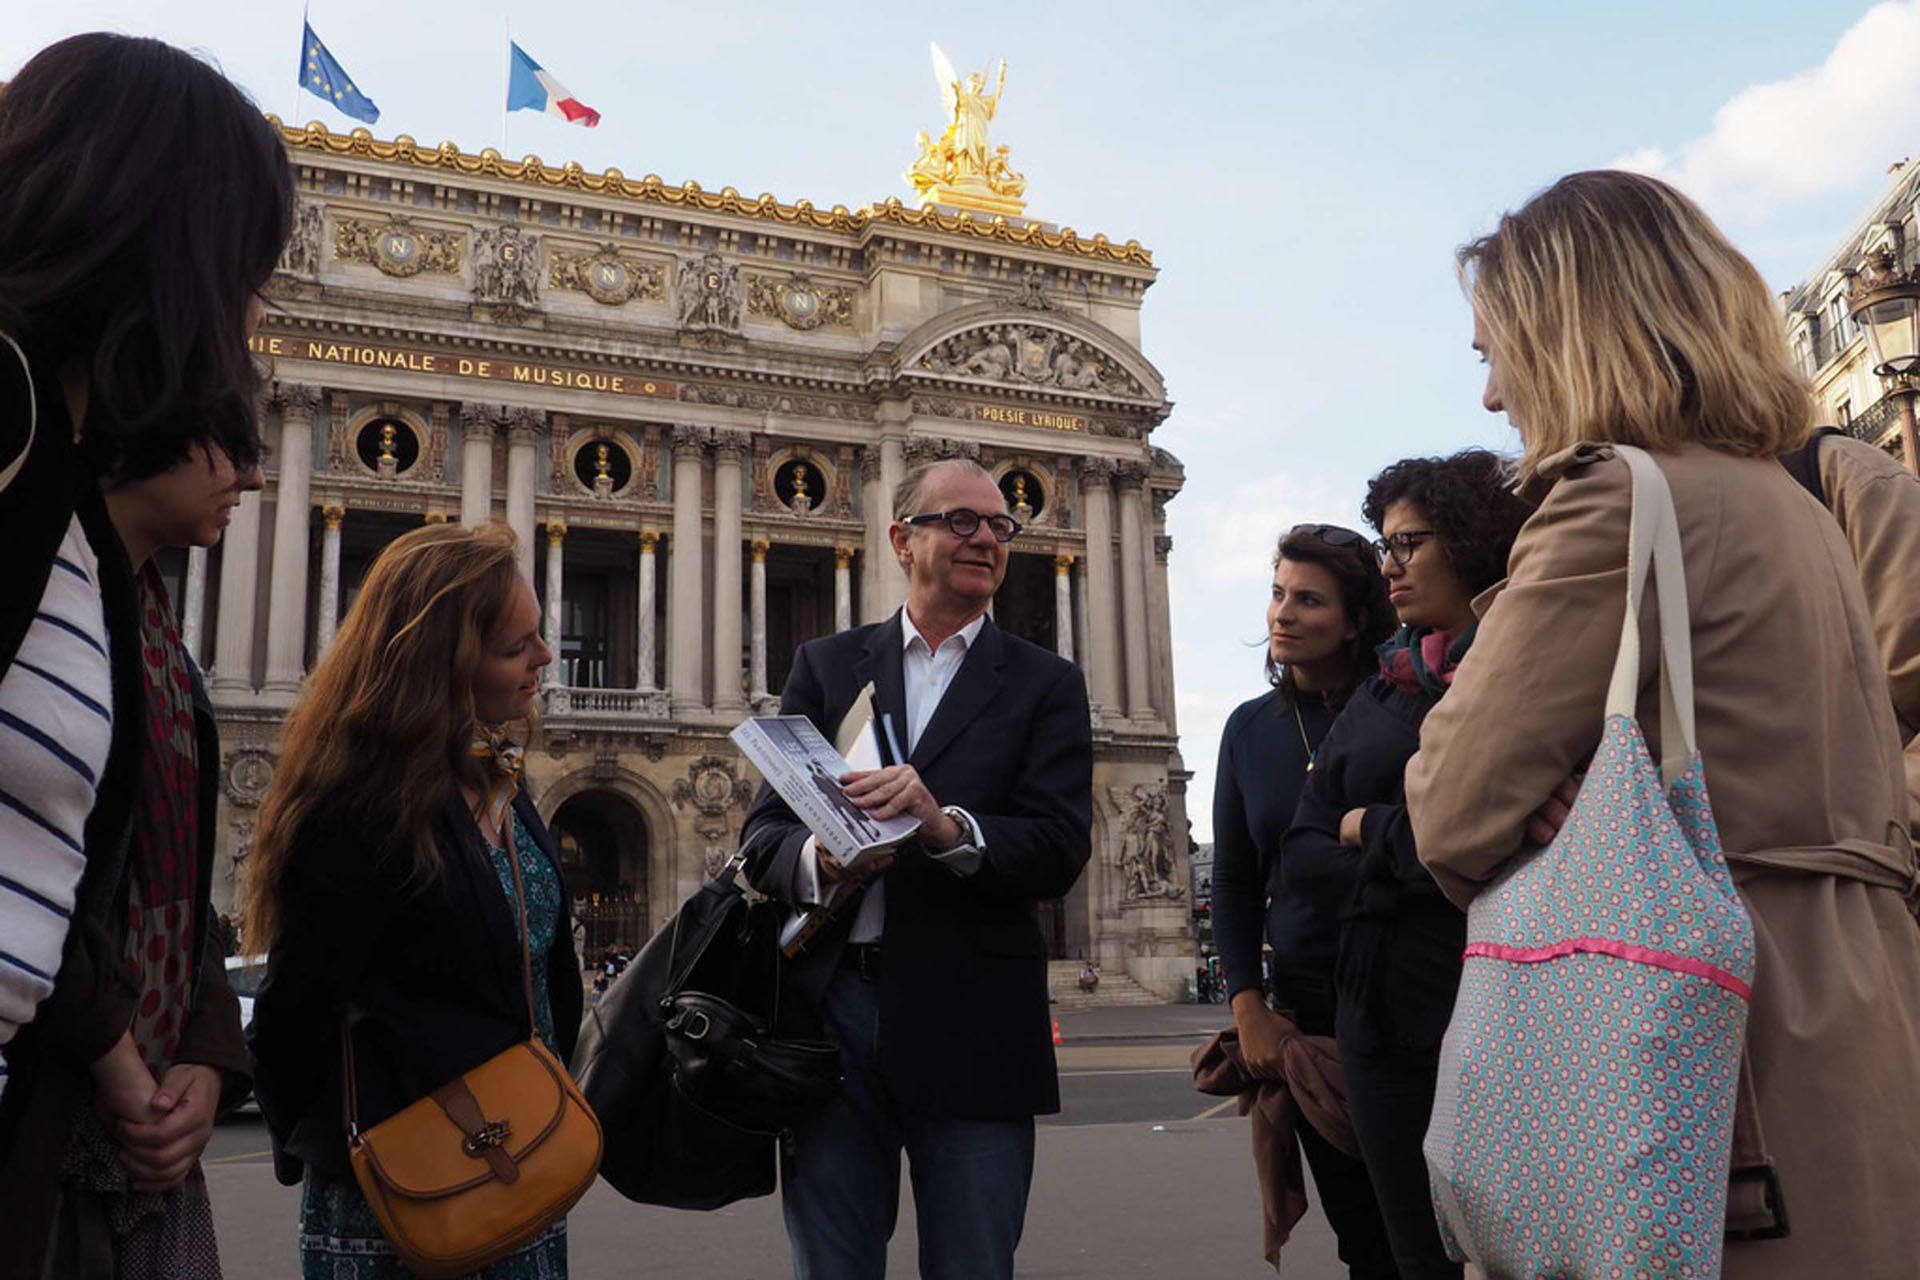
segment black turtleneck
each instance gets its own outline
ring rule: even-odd
[[[1289,976],[1310,977],[1323,983],[1331,979],[1340,923],[1308,901],[1282,893],[1279,859],[1282,838],[1291,822],[1306,778],[1311,755],[1335,719],[1320,693],[1275,690],[1238,706],[1223,730],[1214,790],[1214,851],[1212,905],[1215,941],[1226,969],[1229,995],[1261,984],[1261,938],[1273,946],[1276,984],[1284,990]]]

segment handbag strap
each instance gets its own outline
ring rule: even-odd
[[[1667,479],[1649,454],[1635,446],[1614,445],[1614,452],[1628,464],[1632,483],[1626,606],[1619,645],[1606,702],[1606,715],[1635,716],[1638,699],[1640,659],[1640,614],[1650,569],[1654,581],[1660,641],[1659,670],[1661,701],[1661,767],[1664,784],[1671,788],[1698,752],[1695,716],[1688,605],[1678,526]]]
[[[507,808],[502,824],[502,837],[512,875],[517,913],[528,1026],[527,1040],[537,1037],[537,1028],[530,958],[530,929],[526,909],[524,885],[519,860],[514,824],[514,811],[511,805]],[[350,1145],[359,1141],[357,1091],[349,1021],[343,1016],[341,1027],[344,1102]]]
[[[0,491],[6,490],[19,474],[31,452],[37,429],[37,393],[33,379],[33,370],[23,349],[11,335],[0,331],[0,341],[4,341],[18,359],[25,374],[28,398],[28,418],[25,441],[18,455],[0,468]]]

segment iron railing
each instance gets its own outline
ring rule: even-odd
[[[1901,392],[1884,396],[1842,427],[1848,435],[1878,446],[1889,430],[1898,428],[1902,421],[1902,415],[1898,402]]]

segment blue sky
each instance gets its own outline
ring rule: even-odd
[[[1170,509],[1177,687],[1195,833],[1206,839],[1218,727],[1235,704],[1258,693],[1268,558],[1278,530],[1306,519],[1356,523],[1366,476],[1401,456],[1515,444],[1505,422],[1482,412],[1467,309],[1452,278],[1451,250],[1563,172],[1626,160],[1671,177],[1700,198],[1779,290],[1812,273],[1920,136],[1920,2],[1856,3],[1424,0],[1046,7],[992,0],[962,6],[903,3],[630,5],[320,0],[309,11],[315,30],[383,112],[376,134],[500,147],[507,32],[604,120],[592,132],[523,112],[511,118],[508,152],[847,206],[901,194],[915,130],[936,126],[939,109],[925,47],[936,38],[963,69],[1005,55],[1012,68],[995,134],[1029,178],[1029,214],[1152,248],[1162,275],[1144,306],[1144,348],[1166,376],[1176,410],[1154,439],[1186,462],[1188,487]],[[68,3],[16,8],[0,33],[0,77],[59,36],[100,28],[155,35],[210,54],[269,111],[292,112],[301,11],[292,3]],[[341,130],[353,124],[304,95],[298,109]]]

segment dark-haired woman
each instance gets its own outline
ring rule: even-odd
[[[1222,734],[1214,795],[1213,920],[1243,1061],[1257,1075],[1278,1075],[1287,1021],[1307,1035],[1333,1035],[1335,1022],[1332,978],[1340,915],[1325,903],[1289,894],[1279,878],[1281,843],[1321,744],[1340,707],[1375,668],[1374,650],[1392,631],[1392,613],[1376,558],[1363,535],[1337,525],[1297,525],[1279,540],[1266,617],[1266,674],[1271,690],[1235,709]],[[1297,1132],[1342,1258],[1354,1280],[1378,1280],[1396,1275],[1365,1166],[1304,1123]],[[1272,947],[1273,1009],[1269,1007],[1262,981],[1262,940]]]
[[[398,1280],[411,1274],[389,1246],[351,1171],[343,1099],[343,1025],[350,1023],[358,1126],[369,1128],[534,1034],[565,1064],[579,1032],[583,995],[556,847],[520,781],[522,753],[505,728],[528,717],[551,652],[540,637],[541,610],[521,572],[511,530],[440,525],[414,530],[391,543],[376,560],[335,642],[311,674],[283,732],[282,762],[263,802],[245,890],[244,937],[270,955],[250,1032],[257,1093],[272,1139],[276,1175],[285,1183],[304,1182],[299,1240],[302,1274],[317,1279]],[[565,1280],[565,1220],[478,1274],[489,1280]]]
[[[43,1277],[50,1238],[104,1252],[118,1274],[217,1274],[209,1221],[170,1212],[203,1142],[200,1089],[168,1088],[174,1069],[238,1049],[238,1011],[207,944],[205,884],[154,885],[153,874],[197,869],[200,851],[186,824],[155,831],[155,777],[178,818],[197,805],[186,780],[194,718],[169,704],[181,731],[170,754],[150,726],[169,709],[144,698],[186,690],[162,621],[135,578],[141,556],[124,543],[101,487],[151,495],[170,478],[250,475],[259,456],[248,326],[289,229],[292,182],[276,133],[234,86],[201,61],[155,40],[89,34],[59,42],[31,58],[0,95],[0,547],[0,848],[0,1036],[6,1059],[0,1107],[0,1276]],[[81,1117],[94,1115],[123,1160],[101,1159],[78,1178],[61,1174],[81,1147]],[[142,1135],[158,1139],[154,1162],[132,1158]],[[159,953],[158,983],[128,969]],[[169,893],[159,919],[143,918],[155,892]],[[155,684],[156,654],[171,667]],[[58,1251],[50,1274],[69,1273]]]
[[[1404,768],[1418,747],[1420,724],[1444,695],[1474,636],[1473,597],[1503,578],[1506,558],[1528,509],[1509,491],[1505,466],[1494,454],[1472,449],[1443,459],[1405,459],[1372,479],[1362,513],[1380,533],[1381,568],[1401,629],[1380,651],[1379,671],[1349,700],[1321,746],[1282,850],[1282,886],[1288,894],[1342,920],[1335,964],[1336,1034],[1346,1075],[1347,1104],[1400,1276],[1407,1280],[1458,1280],[1463,1269],[1448,1258],[1435,1225],[1421,1145],[1431,1110],[1439,1051],[1457,987],[1465,938],[1464,916],[1440,894],[1416,856],[1404,795]]]

